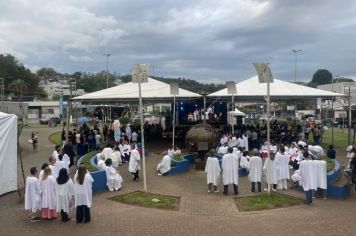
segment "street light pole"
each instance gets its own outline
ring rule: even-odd
[[[300,49],[292,49],[292,53],[293,52],[295,57],[294,64],[294,80],[296,84],[297,81],[297,62],[298,62],[297,58],[298,52],[303,51]],[[294,127],[296,127],[296,102],[294,99]]]
[[[1,111],[4,111],[5,106],[4,103],[4,96],[5,98],[4,89],[4,78],[0,78],[1,82],[1,100],[2,102],[1,107]]]

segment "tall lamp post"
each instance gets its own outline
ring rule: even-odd
[[[259,80],[259,83],[266,83],[267,85],[267,98],[266,96],[267,109],[267,156],[268,160],[270,157],[270,83],[273,83],[273,78],[271,70],[269,66],[269,63],[253,63],[254,66],[257,72]],[[268,195],[270,195],[271,186],[268,183]]]
[[[292,51],[294,54],[294,81],[296,84],[297,80],[297,68],[298,56],[298,52],[299,52],[303,51],[300,49],[292,49]],[[296,126],[296,103],[294,100],[294,126]]]
[[[147,64],[135,64],[133,69],[132,78],[132,82],[134,83],[138,83],[139,97],[139,109],[140,115],[141,135],[141,142],[142,146],[141,150],[142,156],[143,178],[144,182],[144,191],[147,191],[146,175],[145,158],[145,149],[144,134],[144,130],[143,123],[144,125],[142,103],[141,87],[141,83],[147,83],[148,81],[148,71],[149,65]]]
[[[235,124],[234,121],[233,114],[235,110],[235,102],[234,97],[236,93],[236,85],[234,81],[227,81],[226,84],[227,90],[229,95],[230,93],[232,97],[231,111],[230,116],[230,118],[229,116],[231,123],[231,130],[233,136],[234,134],[234,128]]]

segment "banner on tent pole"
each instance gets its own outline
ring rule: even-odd
[[[259,80],[259,83],[273,83],[273,78],[271,70],[268,63],[253,63],[254,66],[257,72]]]
[[[173,95],[179,95],[179,87],[178,83],[172,82],[174,83],[170,83],[170,94]]]
[[[140,83],[138,82],[144,83],[148,82],[148,74],[149,64],[135,64],[133,68],[132,77],[132,82],[135,83]]]
[[[226,84],[227,90],[229,95],[230,94],[236,94],[236,85],[234,81],[227,81]]]

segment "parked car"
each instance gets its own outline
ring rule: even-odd
[[[50,119],[52,123],[53,122],[56,124],[60,124],[61,122],[61,118],[59,117],[49,117],[51,118],[46,117],[48,118],[43,118],[39,119],[39,123],[42,124],[48,124],[48,123]]]

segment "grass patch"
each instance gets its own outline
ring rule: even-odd
[[[55,144],[57,145],[61,145],[61,140],[62,142],[61,137],[61,135],[62,131],[58,131],[54,133],[49,136],[50,141]]]
[[[180,199],[179,197],[163,195],[144,192],[138,191],[114,196],[110,198],[109,199],[123,203],[133,205],[144,207],[160,209],[169,210],[178,210],[179,208],[179,203]],[[157,199],[160,201],[152,201],[152,199]]]
[[[183,153],[175,155],[174,155],[172,159],[174,159],[176,161],[181,161],[185,158],[182,158],[188,154],[189,153]]]
[[[346,148],[348,145],[348,131],[346,127],[344,130],[343,130],[335,128],[334,131],[334,147],[337,148]],[[323,132],[322,141],[323,142],[319,145],[322,147],[323,147],[326,151],[331,143],[332,145],[332,131],[330,127],[329,129]],[[312,131],[309,135],[308,143],[313,143],[313,138]],[[353,130],[351,133],[351,140],[352,142],[353,134]]]
[[[93,151],[91,152],[90,152],[84,155],[84,156],[81,161],[81,164],[84,164],[89,172],[97,171],[98,169],[90,163],[91,158],[96,154],[98,153],[97,151]]]
[[[259,195],[245,197],[235,198],[235,200],[239,211],[255,211],[272,209],[279,208],[296,205],[299,205],[302,201],[298,198],[279,193],[273,193],[272,192],[270,196],[269,197],[267,193]]]
[[[335,164],[333,160],[325,156],[326,157],[321,158],[323,159],[320,159],[326,161],[327,165],[327,173],[333,170],[334,170],[335,166]]]

